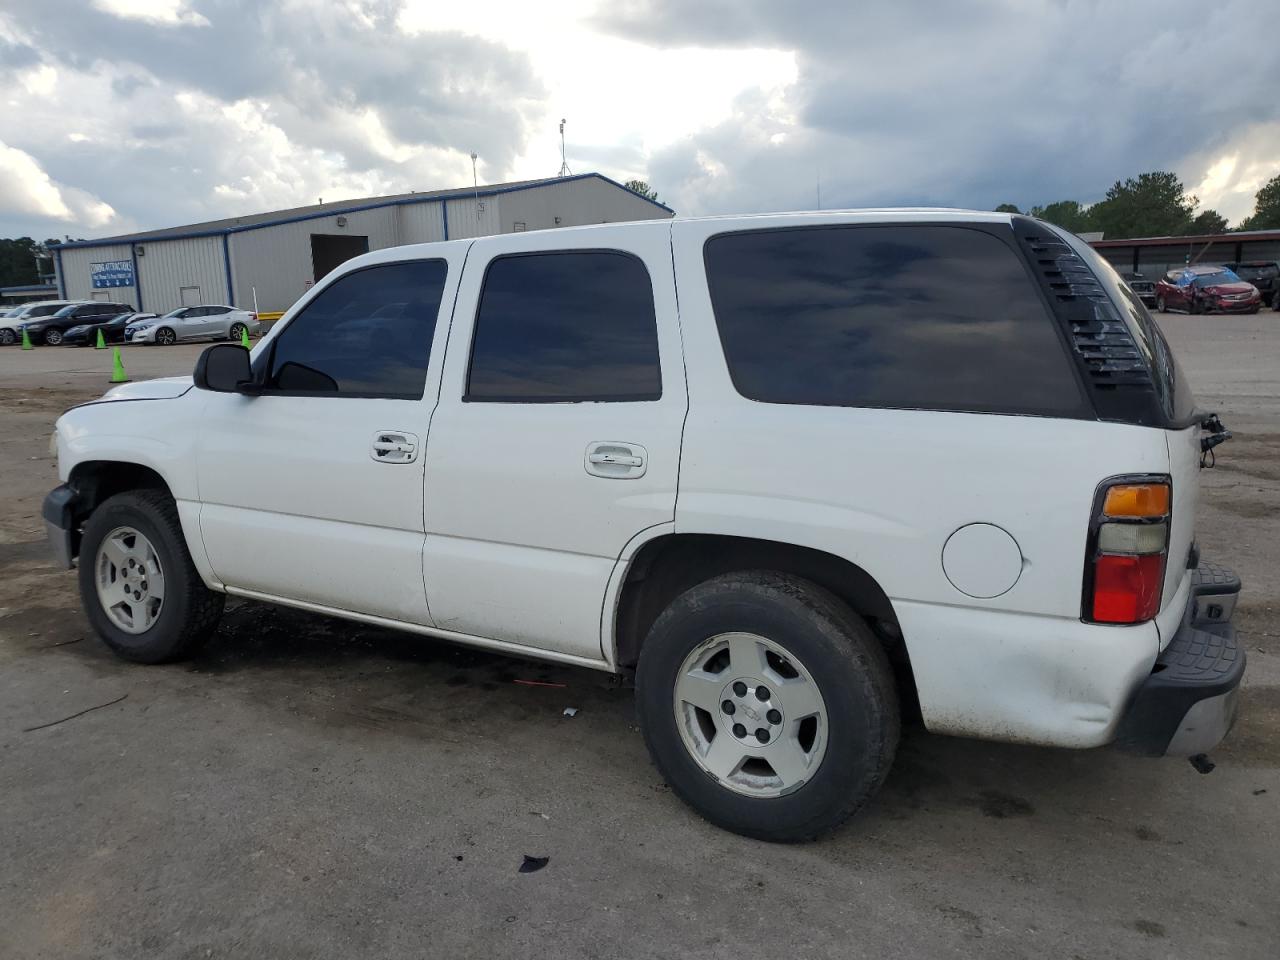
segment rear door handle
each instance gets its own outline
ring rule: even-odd
[[[414,462],[417,456],[418,439],[416,435],[401,431],[381,431],[375,435],[370,452],[371,459],[381,463],[402,464]]]
[[[647,469],[647,452],[644,447],[634,443],[605,441],[598,441],[588,445],[585,458],[585,468],[587,473],[598,477],[616,479],[633,479],[643,476]]]

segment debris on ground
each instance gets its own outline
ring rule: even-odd
[[[557,682],[521,679],[516,678],[513,682],[521,685],[560,688],[565,688],[568,684],[561,682]]]
[[[566,707],[563,712],[563,716],[571,718],[577,715],[579,711],[577,707]]]
[[[1214,770],[1216,765],[1206,754],[1199,754],[1189,758],[1190,762],[1197,771],[1202,774],[1207,774]]]
[[[22,732],[31,732],[51,727],[82,716],[89,713],[119,703],[128,697],[127,693],[113,700],[87,708],[78,712],[54,721],[26,728]]]
[[[518,870],[519,873],[529,873],[536,872],[544,868],[549,862],[550,857],[534,857],[527,855],[523,855],[523,861]]]

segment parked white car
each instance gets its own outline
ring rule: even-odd
[[[21,339],[22,328],[27,322],[41,318],[51,316],[65,307],[90,302],[78,300],[44,300],[30,302],[13,307],[0,315],[0,345],[13,345]]]
[[[211,339],[241,340],[242,331],[254,337],[259,333],[260,324],[255,313],[225,305],[198,305],[178,308],[162,316],[132,324],[126,330],[126,342],[167,345],[186,340]]]
[[[1079,239],[1031,218],[994,213],[912,210],[796,214],[605,225],[399,247],[351,259],[295,305],[250,353],[234,343],[208,347],[191,377],[129,384],[63,415],[55,433],[61,482],[43,506],[51,543],[63,564],[78,562],[82,600],[96,633],[121,657],[150,664],[186,656],[213,633],[227,593],[531,657],[635,676],[638,713],[651,756],[676,793],[716,824],[767,841],[812,838],[856,812],[885,780],[898,743],[902,695],[916,701],[928,730],[1076,749],[1115,743],[1142,755],[1195,755],[1213,748],[1232,725],[1245,656],[1230,623],[1240,579],[1201,560],[1193,538],[1202,454],[1230,435],[1196,403],[1159,327],[1111,267]]]

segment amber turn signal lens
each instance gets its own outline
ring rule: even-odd
[[[1167,484],[1154,483],[1150,484],[1124,484],[1111,487],[1107,492],[1103,509],[1104,515],[1108,517],[1155,518],[1168,515],[1170,504],[1170,489]]]

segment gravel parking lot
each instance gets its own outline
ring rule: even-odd
[[[1236,433],[1205,478],[1199,536],[1206,557],[1234,565],[1246,583],[1237,619],[1251,657],[1238,724],[1206,777],[1182,761],[1137,761],[1107,750],[1072,752],[955,740],[908,728],[888,786],[865,814],[825,841],[791,848],[758,844],[708,826],[671,795],[650,764],[634,724],[631,692],[602,674],[519,661],[248,602],[231,602],[215,641],[191,664],[145,668],[117,662],[90,634],[70,575],[50,563],[39,517],[40,500],[57,479],[46,445],[56,415],[106,389],[111,354],[82,348],[0,349],[0,681],[0,956],[8,958],[155,957],[913,957],[1275,957],[1280,932],[1280,480],[1280,312],[1253,316],[1160,318],[1199,395]],[[189,373],[202,346],[124,349],[133,378]],[[539,873],[517,873],[523,854],[551,857]],[[116,704],[51,727],[30,729],[121,697]]]

